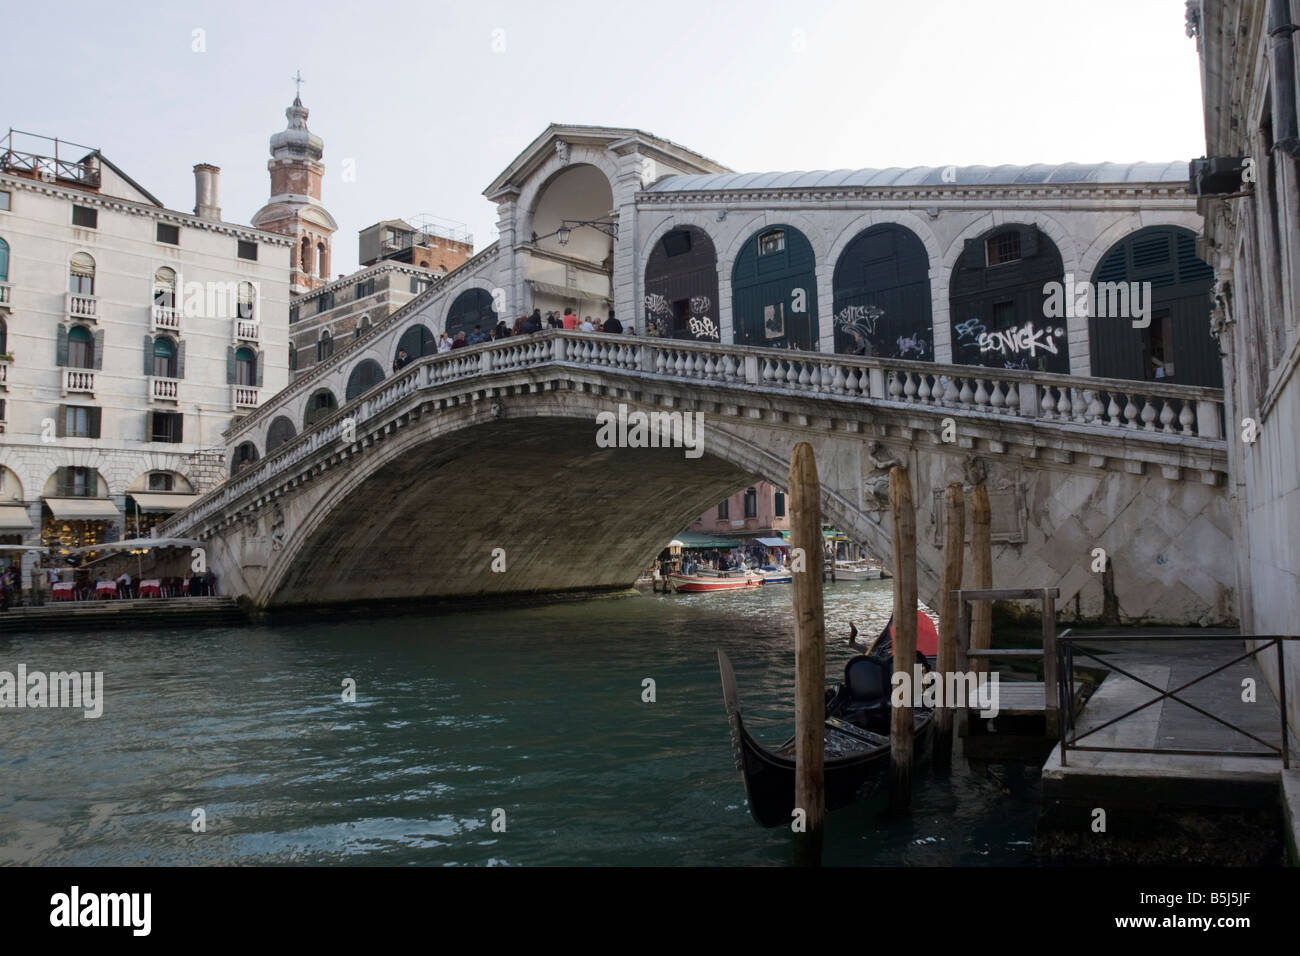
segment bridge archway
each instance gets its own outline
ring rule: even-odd
[[[804,234],[793,226],[777,224],[765,226],[751,235],[737,255],[732,273],[734,344],[811,350],[817,347],[820,335],[818,320],[816,258],[812,245]]]
[[[292,421],[284,416],[277,416],[269,425],[266,436],[266,448],[268,454],[277,448],[293,439],[297,433]]]
[[[303,423],[304,431],[330,415],[338,409],[338,402],[332,391],[327,388],[319,388],[308,397],[305,405]]]
[[[469,335],[477,324],[484,333],[489,332],[498,323],[498,317],[493,308],[492,295],[487,289],[475,287],[463,291],[457,296],[448,309],[445,327],[446,333],[453,338],[462,331]]]
[[[1214,283],[1213,269],[1195,254],[1195,233],[1180,226],[1160,225],[1137,230],[1112,245],[1102,257],[1091,277],[1097,299],[1088,321],[1092,374],[1103,377],[1164,382],[1218,388],[1222,388],[1222,367],[1218,343],[1210,333],[1210,292]],[[1112,305],[1127,303],[1129,313],[1135,306],[1133,284],[1150,283],[1149,314],[1142,318],[1109,315]],[[1109,283],[1121,283],[1122,293],[1107,291]],[[1133,322],[1150,320],[1146,328],[1135,328]]]
[[[647,329],[654,325],[660,334],[670,337],[712,341],[719,341],[720,310],[717,255],[713,241],[703,229],[689,225],[671,229],[656,241],[646,263],[644,278],[644,317]]]
[[[364,359],[353,368],[348,379],[345,394],[345,402],[350,401],[373,387],[384,380],[385,376],[383,369],[375,359]]]
[[[235,476],[241,471],[256,462],[260,456],[256,447],[251,441],[245,441],[236,446],[232,454],[230,465],[230,476]]]
[[[935,356],[929,259],[924,243],[914,232],[898,224],[884,223],[864,229],[851,240],[836,262],[833,276],[835,352],[932,361]]]
[[[411,361],[427,355],[435,354],[437,343],[434,335],[427,326],[422,323],[416,323],[407,328],[402,334],[393,351],[393,358],[396,359],[399,352],[403,350],[407,351],[407,358]]]
[[[954,363],[1001,368],[1014,368],[1069,373],[1068,318],[1044,318],[1045,287],[1049,282],[1064,284],[1064,263],[1056,244],[1036,223],[1013,222],[996,225],[965,241],[963,250],[953,269],[950,285],[950,316]]]

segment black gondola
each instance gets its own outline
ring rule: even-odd
[[[826,810],[834,810],[871,796],[883,780],[889,765],[889,743],[891,663],[859,654],[846,663],[844,683],[827,690],[824,777]],[[734,755],[745,782],[751,815],[764,828],[790,824],[795,800],[795,754],[793,738],[772,751],[756,741],[745,727],[734,672],[725,651],[717,650]],[[916,757],[920,759],[928,749],[932,738],[933,714],[929,708],[914,708]]]

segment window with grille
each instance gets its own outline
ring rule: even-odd
[[[785,231],[777,229],[761,234],[758,238],[758,255],[764,256],[782,252],[785,248]]]
[[[986,242],[987,256],[987,264],[991,266],[1003,264],[1021,259],[1021,248],[1020,233],[1016,231],[1008,231],[992,237]]]

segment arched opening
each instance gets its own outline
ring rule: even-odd
[[[525,251],[524,274],[533,289],[533,307],[543,311],[562,311],[566,305],[574,305],[580,314],[601,314],[612,305],[613,241],[617,227],[613,212],[614,199],[609,181],[600,169],[590,164],[576,163],[557,172],[540,190],[531,215],[531,236],[533,248]],[[459,330],[472,331],[473,323]]]
[[[151,536],[154,528],[179,511],[192,504],[196,497],[193,485],[186,477],[177,472],[164,470],[155,470],[141,474],[128,486],[124,512],[125,522],[124,537],[146,538]],[[151,558],[144,559],[146,568]]]
[[[257,361],[255,352],[247,347],[240,347],[235,352],[235,364],[236,380],[233,384],[250,387],[254,387],[256,383],[256,367]]]
[[[453,302],[448,310],[445,328],[446,333],[454,338],[458,332],[464,331],[467,335],[473,331],[477,324],[484,333],[489,332],[498,322],[497,312],[493,311],[491,294],[486,290],[478,288],[464,290]]]
[[[152,374],[157,377],[170,378],[178,378],[177,348],[175,342],[167,336],[161,335],[155,338],[153,344],[153,369]]]
[[[175,309],[177,294],[177,277],[175,271],[168,267],[164,266],[157,269],[155,273],[153,298],[155,307],[162,309]]]
[[[123,517],[108,494],[109,484],[95,468],[83,466],[64,466],[56,468],[45,484],[42,493],[42,508],[41,545],[51,549],[51,554],[66,554],[69,550],[116,540]]]
[[[257,297],[257,289],[252,283],[244,281],[239,284],[237,298],[237,318],[248,321],[256,319],[255,310],[255,305]]]
[[[1092,275],[1092,302],[1088,315],[1091,374],[1102,377],[1138,380],[1159,380],[1172,383],[1222,388],[1222,365],[1218,344],[1210,331],[1210,292],[1215,281],[1212,268],[1196,256],[1194,232],[1174,226],[1157,226],[1140,229],[1111,246]]]
[[[809,350],[817,348],[820,332],[817,321],[816,262],[811,244],[799,230],[786,225],[775,225],[754,234],[740,250],[733,271],[733,306],[734,340],[736,344]]]
[[[308,398],[305,410],[303,428],[309,428],[330,415],[338,408],[338,403],[332,392],[327,389],[319,389]]]
[[[305,274],[310,276],[313,272],[312,247],[309,237],[304,236],[301,242],[300,259],[301,271]]]
[[[69,266],[69,291],[77,295],[94,296],[95,278],[95,261],[89,254],[80,252],[72,256]]]
[[[933,332],[929,259],[923,242],[912,231],[896,224],[879,224],[862,231],[850,241],[836,263],[833,277],[835,348],[837,353],[923,360],[933,360]]]
[[[359,339],[371,329],[371,321],[368,315],[363,315],[357,324],[354,330],[354,339]]]
[[[426,326],[417,323],[406,329],[400,338],[394,350],[394,359],[397,360],[401,351],[405,350],[408,361],[412,361],[426,355],[436,354],[436,340],[432,332]]]
[[[67,333],[68,345],[68,366],[73,368],[90,369],[95,368],[95,348],[93,335],[85,326],[75,325],[69,328]]]
[[[668,231],[655,245],[645,267],[645,334],[679,338],[718,341],[720,324],[716,250],[709,236],[697,227],[689,226]]]
[[[1063,283],[1063,260],[1054,242],[1033,224],[1005,224],[967,241],[963,252],[954,268],[950,284],[950,311],[954,362],[960,364],[1069,373],[1066,319],[1045,317],[1045,291],[1049,283]]]
[[[8,282],[9,248],[8,243],[2,238],[0,238],[0,282]]]
[[[266,447],[268,454],[296,437],[296,431],[290,419],[284,416],[277,416],[271,423],[267,430]]]
[[[233,452],[230,469],[230,473],[232,477],[251,466],[259,457],[256,447],[252,442],[246,441],[237,446]]]
[[[321,362],[331,357],[333,353],[334,347],[333,337],[328,330],[323,330],[317,344],[317,363]]]
[[[384,379],[384,372],[380,364],[372,359],[366,359],[361,362],[351,371],[347,384],[345,394],[345,402],[353,399],[369,390]]]
[[[323,279],[327,279],[329,270],[328,265],[328,251],[325,243],[322,242],[317,244],[317,261],[319,272],[319,278]]]
[[[8,355],[7,340],[7,325],[4,319],[0,316],[0,355]]]

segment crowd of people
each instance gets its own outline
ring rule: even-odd
[[[603,322],[589,315],[581,318],[575,313],[572,307],[567,307],[562,314],[557,311],[548,311],[544,317],[540,309],[534,309],[531,314],[520,316],[510,325],[503,318],[495,327],[485,330],[477,323],[471,332],[461,330],[452,335],[444,331],[437,340],[436,352],[440,354],[457,349],[551,329],[636,335],[635,330],[630,327],[626,329],[612,313]],[[398,352],[392,364],[392,369],[395,373],[414,359],[403,347]]]
[[[77,601],[99,596],[101,583],[113,582],[116,596],[123,598],[140,597],[142,580],[125,571],[113,579],[107,571],[101,570],[94,579],[89,569],[72,566],[64,567],[43,563],[38,559],[28,570],[28,587],[24,590],[20,566],[16,561],[0,573],[0,611],[7,611],[14,606],[43,607],[56,584],[72,583]],[[158,596],[192,596],[215,595],[217,591],[217,577],[210,568],[187,578],[163,578],[145,579],[143,583],[157,588]]]

